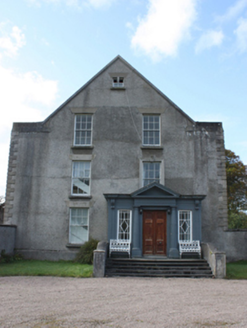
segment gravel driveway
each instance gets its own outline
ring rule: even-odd
[[[0,327],[117,327],[235,327],[247,327],[247,281],[235,281],[207,279],[174,279],[152,278],[120,278],[88,279],[45,277],[2,277],[0,281]]]

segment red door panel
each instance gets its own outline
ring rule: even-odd
[[[144,211],[143,214],[143,255],[166,255],[166,212],[162,211]]]

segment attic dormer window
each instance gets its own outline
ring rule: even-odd
[[[115,76],[117,77],[112,77],[112,86],[115,88],[120,88],[124,87],[124,77],[123,77]]]

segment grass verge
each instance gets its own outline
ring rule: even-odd
[[[247,261],[239,261],[237,262],[227,263],[226,270],[226,278],[229,279],[247,279]]]
[[[0,276],[46,276],[69,277],[92,277],[93,269],[93,265],[80,264],[69,261],[59,261],[55,262],[51,261],[26,260],[25,260],[16,261],[11,263],[0,263]]]

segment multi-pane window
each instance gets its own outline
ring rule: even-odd
[[[114,88],[123,87],[124,87],[124,77],[120,77],[119,76],[115,77],[112,77],[112,85]]]
[[[118,239],[129,240],[131,239],[131,210],[119,210],[118,213],[118,230],[117,237]]]
[[[70,217],[69,238],[69,242],[72,244],[81,244],[87,241],[88,241],[88,209],[76,208],[71,208],[70,211]]]
[[[149,146],[156,145],[154,146],[160,145],[160,116],[158,115],[143,115],[143,145]]]
[[[74,161],[72,164],[72,194],[75,195],[89,195],[90,193],[90,175],[91,163],[87,161]]]
[[[179,240],[182,241],[191,241],[192,239],[192,212],[188,210],[180,210],[179,213]]]
[[[153,182],[157,182],[160,183],[160,162],[143,162],[143,186],[145,186]]]
[[[76,115],[75,118],[75,125],[74,144],[77,145],[91,145],[92,143],[92,115],[83,114],[81,115]]]

